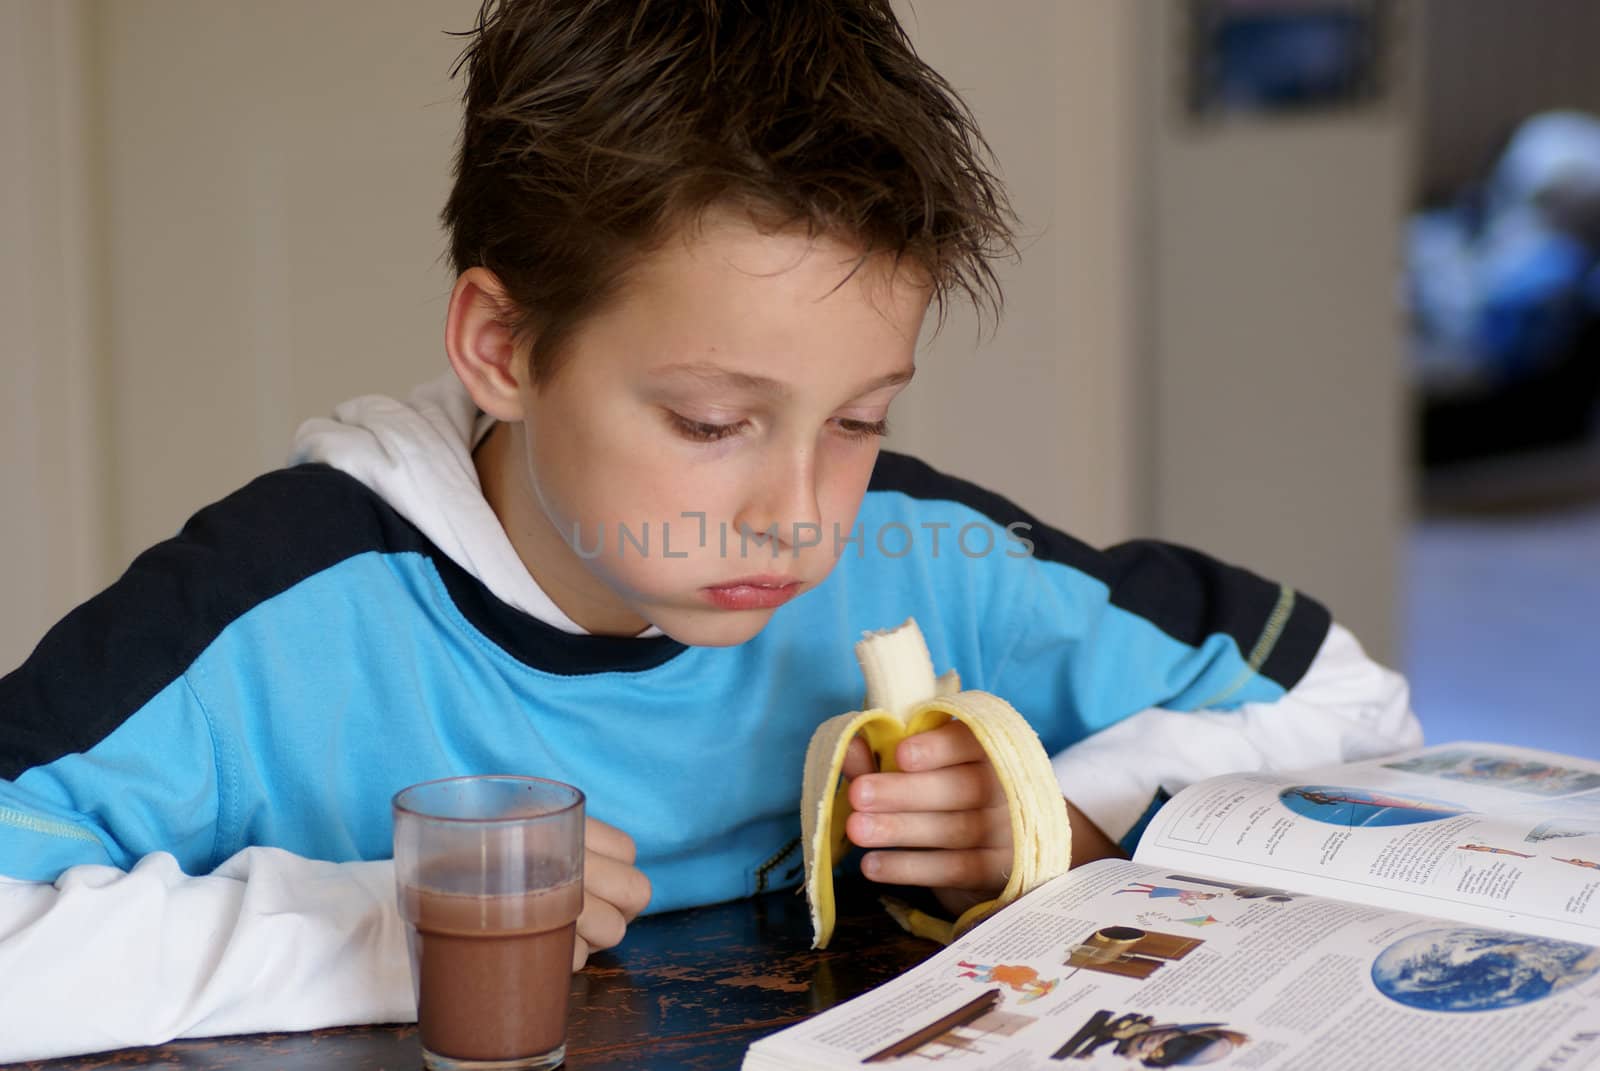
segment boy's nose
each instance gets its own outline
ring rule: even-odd
[[[817,543],[821,520],[817,488],[817,466],[814,454],[805,454],[774,461],[763,467],[736,520],[737,529],[752,538],[776,539],[782,549]]]

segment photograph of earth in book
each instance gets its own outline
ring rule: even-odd
[[[1355,787],[1319,785],[1305,785],[1286,788],[1279,793],[1280,802],[1296,814],[1329,824],[1345,827],[1375,827],[1404,825],[1435,821],[1467,813],[1467,808],[1448,801]]]
[[[1376,957],[1371,973],[1374,984],[1386,997],[1410,1007],[1429,1011],[1466,1012],[1501,1010],[1540,1000],[1588,980],[1600,970],[1600,949],[1579,943],[1466,926],[1425,931],[1397,940]]]

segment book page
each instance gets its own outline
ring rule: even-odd
[[[892,1065],[1016,1071],[1049,1068],[1122,1069],[1220,1063],[1231,1068],[1367,1071],[1375,1067],[1445,1067],[1457,1071],[1551,1071],[1600,1063],[1600,948],[1292,893],[1240,898],[1222,881],[1201,877],[1175,886],[1160,868],[1107,859],[1075,869],[1025,896],[922,964],[871,992],[753,1044],[743,1066],[750,1071]],[[850,940],[845,932],[835,936],[836,951]]]
[[[1211,779],[1181,791],[1150,821],[1134,859],[1162,867],[1166,882],[1179,882],[1190,871],[1226,874],[1235,887],[1277,886],[1546,936],[1600,944],[1600,764],[1537,751],[1476,743],[1456,743],[1377,760],[1291,775],[1235,775]]]

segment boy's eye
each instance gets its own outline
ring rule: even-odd
[[[737,432],[746,422],[742,421],[731,424],[714,424],[691,420],[676,413],[669,413],[673,423],[682,434],[695,441],[712,442],[725,438]]]
[[[875,421],[863,421],[840,418],[839,425],[846,435],[852,438],[865,439],[889,435],[889,425],[887,419],[883,419]]]
[[[671,421],[681,434],[696,442],[714,442],[736,434],[748,422],[742,421],[729,424],[716,424],[692,420],[675,413],[670,413]],[[865,421],[840,418],[837,423],[841,430],[849,439],[867,439],[885,436],[889,433],[888,420]]]

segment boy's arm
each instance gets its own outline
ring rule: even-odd
[[[0,1002],[0,1062],[159,1042],[181,1035],[315,1026],[403,1017],[411,998],[389,864],[325,864],[263,848],[233,855],[220,831],[238,767],[219,759],[219,728],[206,702],[201,657],[222,631],[262,598],[240,580],[310,568],[296,559],[276,518],[308,482],[287,474],[262,480],[247,509],[208,507],[177,535],[140,555],[114,584],[60,620],[21,666],[0,681],[0,978],[21,979]]]
[[[32,881],[53,881],[66,868],[82,864],[106,864],[125,869],[150,851],[168,850],[189,873],[202,873],[219,863],[218,824],[225,786],[218,760],[217,728],[190,679],[200,638],[186,624],[217,587],[202,571],[173,567],[172,561],[195,549],[176,539],[145,552],[115,584],[66,615],[19,668],[0,678],[0,875]]]
[[[990,677],[990,689],[1007,698],[1035,724],[1049,749],[1064,793],[1092,822],[1129,852],[1161,797],[1207,775],[1250,770],[1284,770],[1391,753],[1421,743],[1405,679],[1368,658],[1354,637],[1314,598],[1193,549],[1144,539],[1097,551],[1045,525],[1035,526],[1033,553],[1009,573],[1008,646]]]
[[[183,635],[223,592],[193,560],[207,551],[202,542],[179,538],[146,552],[117,583],[61,620],[24,664],[0,682],[0,876],[0,977],[29,979],[0,1001],[0,1064],[204,1036],[404,1019],[414,1013],[405,945],[396,907],[391,863],[321,863],[274,849],[250,848],[223,862],[216,857],[223,787],[211,715],[190,683]]]
[[[404,933],[395,902],[392,862],[327,863],[259,847],[244,850],[207,876],[189,877],[166,852],[149,855],[127,872],[106,866],[74,866],[53,884],[0,879],[0,977],[28,981],[8,988],[0,1007],[0,1064],[166,1042],[174,1038],[306,1029],[337,1025],[413,1020],[415,1011]]]
[[[1169,792],[1212,774],[1262,769],[1283,770],[1388,754],[1421,742],[1404,679],[1371,661],[1319,603],[1295,591],[1190,549],[1146,540],[1099,551],[1035,523],[1036,553],[1003,568],[980,620],[982,633],[998,641],[967,685],[1003,696],[1030,721],[1051,753],[1075,832],[1074,864],[1132,851],[1146,819]],[[897,773],[872,773],[865,748],[852,745],[849,838],[864,849],[863,872],[876,881],[933,887],[946,905],[991,896],[1004,882],[1012,848],[998,783],[970,732],[952,724],[900,742]]]
[[[49,730],[30,734],[21,710],[11,705],[29,675],[86,671],[48,662],[31,662],[0,683],[0,761],[0,794],[0,875],[31,881],[52,881],[68,867],[97,863],[125,869],[149,851],[168,850],[191,873],[205,872],[213,867],[218,813],[218,776],[207,718],[184,678],[176,679],[102,739],[94,727],[48,725],[49,721],[67,721],[83,709],[61,702],[45,702],[26,710]]]
[[[1130,854],[1150,816],[1167,796],[1210,776],[1241,771],[1280,771],[1381,756],[1422,744],[1422,729],[1410,706],[1406,679],[1368,658],[1351,632],[1334,622],[1304,676],[1276,701],[1245,704],[1231,711],[1146,709],[1057,753],[1052,761],[1063,789],[1089,819]]]
[[[415,1021],[416,1007],[403,923],[399,917],[392,860],[338,863],[308,859],[279,849],[254,846],[243,850],[206,876],[189,877],[168,852],[151,853],[126,872],[109,866],[72,866],[52,884],[0,878],[0,978],[27,979],[28,985],[9,987],[0,1007],[0,1064],[161,1043],[177,1038],[307,1030],[332,1026]],[[650,898],[649,882],[632,866],[633,844],[622,832],[590,818],[586,827],[585,904],[578,926],[575,970],[591,951],[613,947]]]

